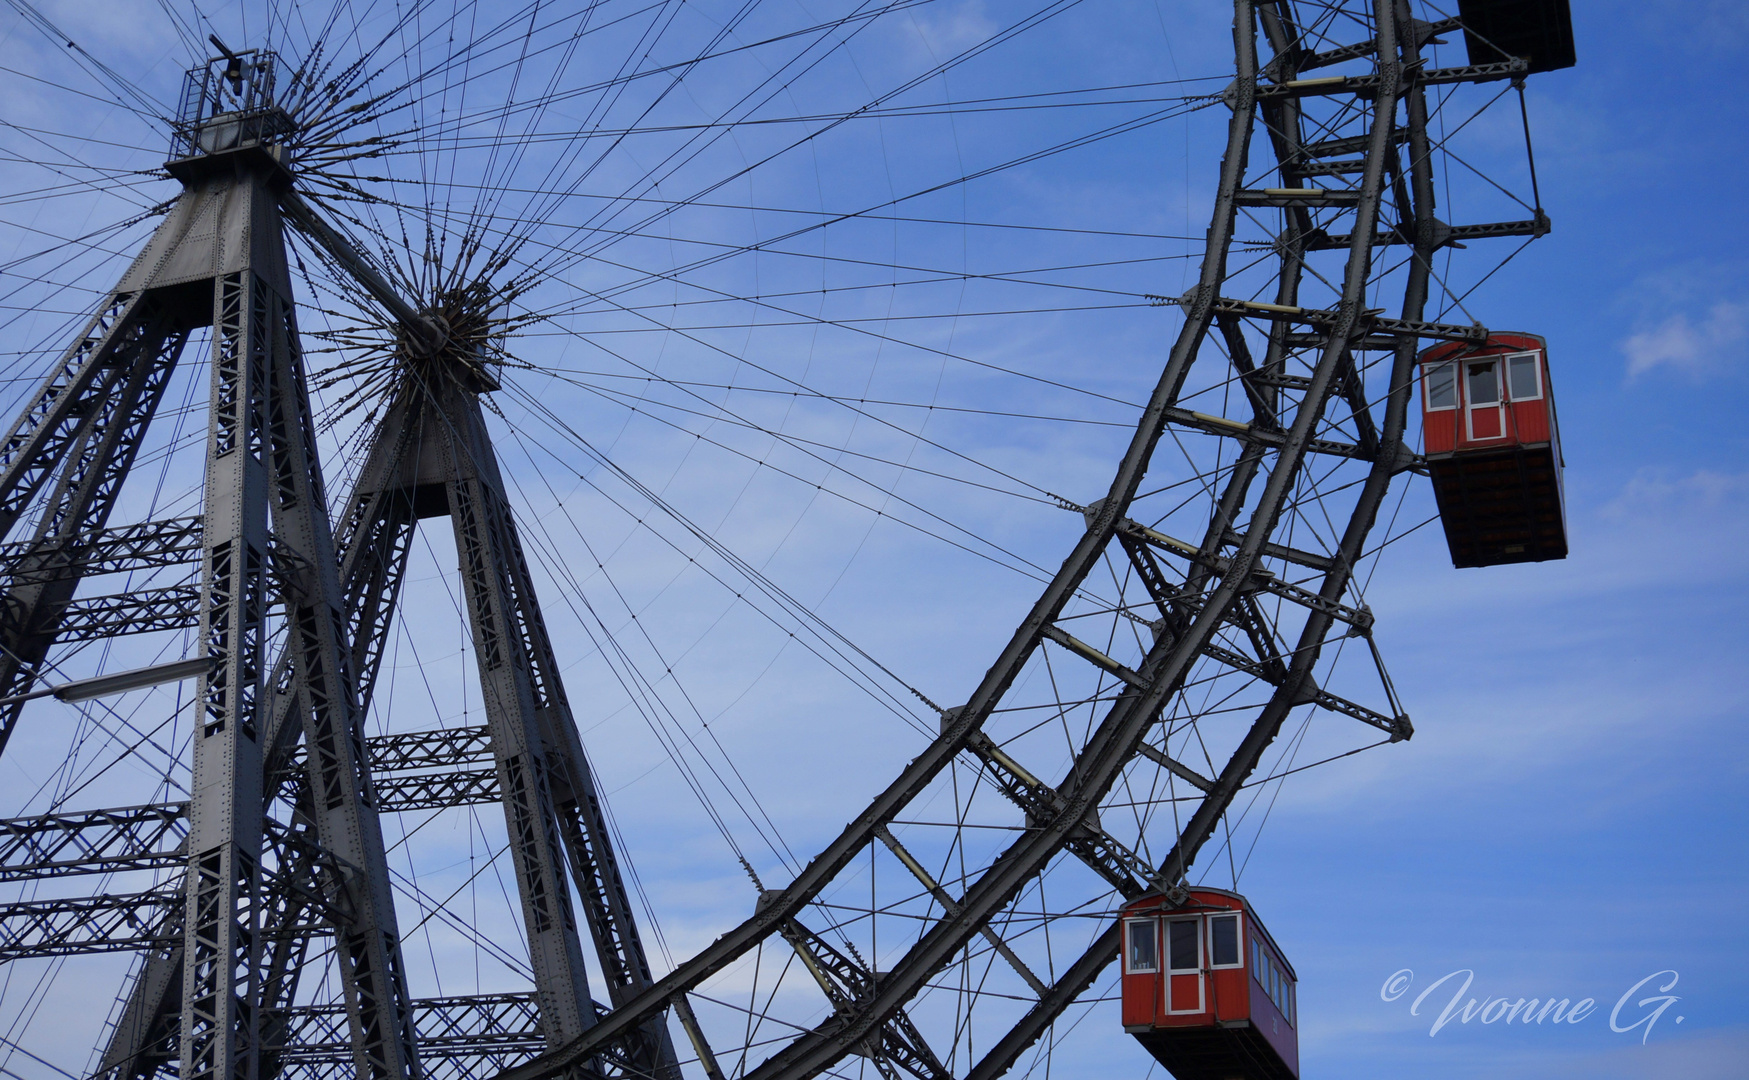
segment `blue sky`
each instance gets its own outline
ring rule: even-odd
[[[1560,563],[1454,571],[1434,526],[1392,544],[1367,586],[1382,648],[1416,738],[1295,775],[1248,821],[1240,882],[1299,971],[1305,1077],[1736,1078],[1749,1064],[1745,930],[1743,609],[1749,482],[1742,423],[1749,324],[1740,96],[1718,88],[1749,42],[1749,13],[1727,2],[1575,4],[1579,67],[1529,80],[1539,186],[1554,227],[1465,301],[1482,322],[1548,338],[1566,460],[1570,558]],[[1038,588],[1026,564],[1054,569],[1081,526],[1078,514],[976,488],[1002,472],[1071,499],[1100,491],[1177,322],[1135,295],[1181,293],[1213,190],[1219,117],[1206,111],[904,204],[916,219],[1136,231],[1147,237],[1022,232],[869,217],[803,239],[799,255],[742,257],[633,294],[670,326],[712,287],[736,297],[822,295],[790,307],[889,334],[885,341],[737,305],[690,338],[657,335],[632,311],[560,313],[515,344],[524,396],[501,395],[500,443],[579,720],[665,942],[658,965],[681,958],[751,911],[754,890],[662,746],[682,733],[716,745],[686,760],[735,764],[752,814],[727,829],[769,883],[784,880],[783,842],[760,850],[756,815],[803,859],[924,743],[925,732],[848,684],[747,601],[737,579],[601,465],[609,458],[935,701],[960,701]],[[636,266],[680,265],[717,245],[770,236],[809,213],[871,206],[1092,124],[1070,112],[870,120],[739,177],[699,208],[554,273],[544,287],[605,292]],[[903,99],[908,104],[1151,80],[1212,78],[1161,94],[1218,91],[1227,62],[1223,4],[1093,4]],[[161,157],[161,135],[133,117],[17,75],[102,92],[10,10],[0,21],[8,110],[0,186],[26,192],[95,164],[150,170]],[[54,341],[151,222],[70,263],[45,293],[18,258],[174,195],[168,181],[142,181],[135,198],[101,190],[0,206],[8,378]],[[406,616],[372,720],[384,730],[478,720],[477,691],[446,577],[455,557],[447,535],[428,529],[415,553]],[[794,115],[848,108],[1004,25],[1020,8],[964,0],[929,4],[876,27],[771,108]],[[78,1073],[100,1020],[80,1002],[109,999],[124,964],[104,958],[35,970],[0,989],[0,1018],[36,1052]],[[158,9],[73,3],[40,7],[109,65],[167,101],[188,55]],[[1597,1009],[1575,1025],[1454,1022],[1429,1032],[1461,976],[1409,1014],[1422,989],[1453,971],[1473,972],[1470,997],[1594,999]],[[1051,1070],[1076,1075],[1162,1076],[1102,1002],[1077,1022]],[[738,429],[695,400],[699,416],[635,403],[636,385],[596,394],[557,374],[636,366],[691,385],[791,441]],[[70,753],[50,711],[35,711],[1,766],[18,796],[0,814],[40,812]],[[1074,424],[897,411],[850,414],[817,401],[719,390],[781,383],[826,394],[1068,416]],[[1044,311],[1037,295],[971,275],[1098,263],[1054,279],[1126,294],[1108,309]],[[496,843],[502,824],[476,821],[419,837],[430,890]],[[710,147],[655,198],[760,161],[779,136],[755,126]],[[691,78],[657,116],[713,115],[764,70],[754,62]],[[1668,969],[1679,998],[1648,1031],[1611,1032],[1609,1011],[1631,986]],[[649,136],[592,174],[601,191],[646,171],[679,136]],[[674,714],[645,721],[620,682],[633,669],[665,687]],[[1475,161],[1523,179],[1505,127],[1478,126]],[[255,44],[259,8],[207,12],[225,38]],[[458,938],[430,933],[413,976],[466,957]],[[472,912],[486,932],[515,938],[515,916],[488,896]],[[128,775],[126,799],[167,798],[156,764]],[[615,37],[577,61],[592,78],[631,46]],[[329,474],[347,476],[353,418],[330,438]],[[1405,524],[1431,515],[1426,481],[1413,482],[1399,511]],[[167,455],[161,492],[192,487],[199,473]],[[1472,282],[1499,260],[1478,244],[1455,260]],[[899,289],[892,266],[945,271],[940,282]],[[794,25],[804,7],[769,5],[755,31]],[[125,699],[143,716],[177,703],[162,689]],[[537,238],[558,244],[576,214],[565,202]],[[535,145],[514,176],[537,177],[557,158]],[[1214,884],[1232,884],[1225,854],[1198,865]],[[546,423],[547,403],[602,457]],[[54,1072],[16,1056],[5,1067],[32,1080]],[[1386,980],[1407,969],[1408,992],[1386,1001]],[[1460,184],[1453,221],[1482,199]],[[306,335],[335,325],[306,313]],[[559,110],[549,128],[588,119]]]

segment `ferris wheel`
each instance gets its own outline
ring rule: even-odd
[[[0,628],[0,756],[17,767],[0,828],[0,1058],[14,1075],[441,1078],[866,1076],[985,1080],[1137,1054],[1126,1028],[1177,1075],[1297,1075],[1297,1060],[1218,1004],[1227,984],[1296,1029],[1292,966],[1238,893],[1246,862],[1288,776],[1413,735],[1365,589],[1388,545],[1435,519],[1404,517],[1409,485],[1430,475],[1455,563],[1479,566],[1566,553],[1548,346],[1488,324],[1476,290],[1551,225],[1537,191],[1524,78],[1573,62],[1564,3],[1251,0],[1181,10],[1185,30],[1126,34],[1141,9],[1062,0],[1001,12],[899,1],[806,7],[615,0],[573,6],[267,5],[238,27],[165,4],[138,16],[156,61],[132,72],[94,43],[107,34],[18,0],[8,68],[40,105],[4,130],[8,432],[0,458],[7,606]],[[1178,1000],[1174,912],[1194,911],[1194,1007]],[[1183,157],[1189,224],[1166,212],[1162,146]],[[1160,79],[1174,39],[1201,59]]]

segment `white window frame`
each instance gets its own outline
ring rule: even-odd
[[[1225,970],[1245,967],[1245,961],[1247,940],[1244,928],[1244,919],[1242,913],[1235,911],[1225,913],[1217,913],[1206,916],[1207,926],[1205,930],[1206,934],[1208,965],[1211,970]],[[1213,961],[1213,921],[1220,918],[1231,918],[1235,920],[1237,935],[1237,959],[1234,963],[1218,964]]]
[[[1149,918],[1125,919],[1124,958],[1124,974],[1160,974],[1162,956],[1161,923],[1158,918]],[[1154,939],[1154,950],[1155,966],[1147,968],[1132,966],[1132,952],[1130,948],[1131,935],[1136,926],[1148,926],[1152,928]]]
[[[1510,403],[1536,401],[1544,399],[1544,386],[1542,356],[1540,351],[1533,350],[1508,354],[1502,357],[1504,367],[1506,400]],[[1511,361],[1522,358],[1530,358],[1535,380],[1535,393],[1529,396],[1521,397],[1515,395],[1512,390],[1510,370]]]
[[[1457,385],[1462,373],[1459,369],[1461,365],[1459,361],[1449,360],[1423,365],[1423,403],[1425,412],[1455,411],[1458,407],[1459,390]],[[1433,372],[1442,369],[1451,370],[1453,378],[1452,391],[1452,403],[1448,405],[1434,405],[1431,401],[1432,382],[1430,377]]]
[[[1205,964],[1205,950],[1204,928],[1200,919],[1191,917],[1175,917],[1162,919],[1162,970],[1170,974],[1177,973],[1200,972]],[[1189,968],[1176,968],[1172,966],[1170,926],[1176,923],[1195,925],[1197,929],[1194,966]]]
[[[1509,427],[1505,410],[1508,404],[1505,357],[1500,355],[1471,358],[1462,362],[1461,373],[1465,439],[1473,443],[1508,439]],[[1469,394],[1470,366],[1485,363],[1494,364],[1497,387],[1497,396],[1495,402],[1478,405],[1471,400]],[[1475,434],[1474,416],[1479,410],[1494,409],[1499,417],[1499,434],[1479,437]]]
[[[1207,951],[1206,925],[1204,918],[1193,917],[1168,918],[1161,919],[1161,968],[1165,983],[1163,988],[1167,1015],[1190,1015],[1208,1011],[1208,993],[1206,969]],[[1196,927],[1197,938],[1194,949],[1195,966],[1191,968],[1172,968],[1171,963],[1171,947],[1170,926],[1178,921]],[[1177,1008],[1171,980],[1175,978],[1195,977],[1197,986],[1196,1005],[1192,1008]]]

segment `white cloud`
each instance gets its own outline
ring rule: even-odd
[[[1618,522],[1654,523],[1667,528],[1676,515],[1689,518],[1698,531],[1705,531],[1705,526],[1725,523],[1717,519],[1724,515],[1739,516],[1749,500],[1749,474],[1700,469],[1686,476],[1673,477],[1665,470],[1645,469],[1635,474],[1623,487],[1619,495],[1600,510],[1600,516]]]
[[[997,24],[986,14],[982,0],[966,0],[933,16],[919,15],[912,20],[921,46],[931,60],[938,62],[953,56],[986,39],[997,30]]]
[[[1621,346],[1628,359],[1630,377],[1638,376],[1664,364],[1690,374],[1698,374],[1715,366],[1720,355],[1739,347],[1749,338],[1749,304],[1726,302],[1716,303],[1696,326],[1685,313],[1673,315],[1654,328],[1629,336]]]

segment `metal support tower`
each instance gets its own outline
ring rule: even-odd
[[[576,887],[613,1004],[652,982],[592,775],[566,701],[479,406],[482,372],[300,199],[280,142],[295,125],[273,102],[274,56],[228,53],[189,73],[170,171],[185,185],[180,199],[0,445],[0,539],[25,522],[31,538],[3,546],[10,587],[0,635],[0,693],[25,693],[56,642],[191,627],[215,666],[198,686],[190,801],[1,822],[0,880],[17,881],[143,868],[182,868],[182,886],[130,895],[0,904],[0,959],[139,949],[144,955],[98,1069],[109,1080],[138,1080],[172,1067],[187,1080],[247,1080],[339,1065],[368,1080],[416,1080],[423,1075],[416,1024],[433,1023],[437,1059],[518,1052],[534,1037],[553,1047],[584,1034],[609,1007],[591,1000],[570,889]],[[385,811],[503,802],[536,980],[535,995],[412,1002],[407,986],[379,815]],[[381,425],[335,543],[318,459],[285,249],[288,218],[392,311],[416,365]],[[418,517],[451,516],[488,709],[486,729],[366,740],[363,721]],[[109,528],[110,513],[191,331],[211,326],[212,351],[203,508],[200,516]],[[660,1015],[595,1056],[587,1072],[673,1078],[679,1070]],[[85,576],[197,562],[198,584],[74,601]],[[345,1006],[337,1012],[293,1005],[312,941],[330,935]],[[18,722],[21,702],[0,711],[0,747]],[[386,800],[370,777],[374,755],[392,779]],[[268,813],[275,796],[294,808],[287,822]],[[464,766],[489,755],[491,775]]]
[[[314,795],[304,826],[321,849],[311,878],[333,927],[359,1076],[416,1077],[418,1068],[381,832],[363,755],[362,719],[349,671],[330,528],[304,378],[277,196],[291,179],[269,139],[287,124],[272,102],[272,57],[251,53],[236,83],[199,96],[186,116],[189,154],[170,163],[185,191],[75,346],[67,352],[5,442],[5,526],[21,520],[38,490],[49,489],[24,564],[45,581],[14,575],[13,622],[6,627],[4,686],[23,690],[57,637],[130,465],[191,329],[211,326],[210,405],[199,552],[198,639],[215,666],[198,684],[180,940],[149,967],[146,995],[164,1000],[179,982],[179,1076],[225,1080],[261,1074],[263,1024],[288,976],[264,937],[269,875],[296,872],[264,846],[265,653],[271,618],[283,619],[289,664],[287,689],[309,747],[307,775]],[[116,633],[142,627],[124,618],[105,629]],[[123,1026],[153,1029],[137,1011]]]
[[[567,700],[478,397],[497,386],[476,359],[441,349],[410,364],[380,422],[341,523],[344,552],[341,572],[349,599],[355,662],[371,687],[398,596],[413,528],[420,518],[447,516],[452,526],[486,713],[483,743],[494,768],[490,783],[471,776],[451,795],[422,784],[422,806],[501,801],[519,890],[543,1034],[554,1047],[589,1029],[596,1021],[570,889],[576,888],[611,1001],[616,1005],[652,981],[600,798]],[[659,1016],[626,1041],[625,1056],[641,1074],[677,1075],[673,1048]],[[423,758],[427,764],[462,764],[460,747],[443,747]],[[467,774],[448,771],[432,779],[441,786]],[[404,347],[416,355],[419,343],[409,338]]]

